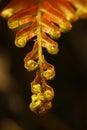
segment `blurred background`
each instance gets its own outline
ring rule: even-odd
[[[55,97],[53,100],[53,106],[52,108],[46,115],[42,116],[36,115],[29,110],[29,104],[31,100],[30,98],[31,94],[30,89],[30,82],[34,79],[35,73],[36,72],[32,72],[28,73],[23,64],[23,59],[28,52],[32,48],[32,44],[31,40],[26,46],[26,47],[21,49],[16,47],[14,44],[15,34],[15,30],[14,32],[7,27],[7,21],[0,17],[0,130],[55,130],[87,130],[87,19],[83,20],[78,20],[77,22],[73,23],[73,27],[72,30],[67,33],[63,34],[62,35],[58,42],[60,50],[58,54],[59,55],[53,56],[48,54],[46,51],[44,52],[46,57],[47,61],[54,65],[56,70],[56,76],[54,80],[49,82],[50,85],[54,87],[55,93]],[[10,0],[0,0],[0,11],[5,7]]]

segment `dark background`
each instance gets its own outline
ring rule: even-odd
[[[55,93],[55,97],[53,101],[53,106],[51,110],[45,115],[43,116],[39,116],[34,114],[29,110],[28,105],[30,101],[31,92],[30,91],[30,82],[33,80],[35,73],[33,72],[28,73],[24,67],[23,63],[23,59],[28,52],[31,48],[32,43],[30,42],[29,41],[26,47],[21,49],[16,47],[14,44],[15,34],[12,30],[8,29],[7,25],[7,21],[0,17],[0,69],[1,73],[0,86],[0,130],[31,130],[29,129],[36,130],[87,130],[87,19],[83,20],[78,20],[77,22],[73,23],[73,26],[72,30],[67,33],[63,34],[62,35],[58,42],[60,50],[57,56],[48,55],[46,51],[45,54],[47,61],[48,61],[55,66],[56,72],[56,76],[54,80],[49,82],[50,85],[54,87]],[[6,6],[9,1],[1,0],[0,3],[0,10],[4,7]]]

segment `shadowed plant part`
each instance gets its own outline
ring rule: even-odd
[[[47,84],[47,80],[52,80],[55,76],[55,70],[54,66],[47,62],[44,55],[43,50],[44,47],[48,52],[49,53],[53,55],[57,54],[59,51],[58,44],[56,41],[60,38],[61,34],[70,30],[71,30],[72,26],[72,22],[74,22],[80,18],[87,18],[87,0],[13,0],[2,10],[0,15],[4,18],[8,20],[7,24],[10,29],[14,29],[20,27],[18,32],[16,34],[15,41],[15,45],[20,48],[24,47],[27,43],[27,41],[28,41],[33,38],[35,42],[32,49],[26,56],[24,59],[24,66],[28,71],[32,71],[36,70],[36,74],[35,78],[31,83],[31,91],[33,95],[31,97],[31,102],[29,106],[31,110],[37,114],[41,114],[45,113],[52,107],[52,103],[51,101],[54,97],[54,92],[53,88],[49,85]]]

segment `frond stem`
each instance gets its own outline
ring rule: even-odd
[[[44,90],[44,85],[43,81],[44,83],[43,71],[42,62],[43,64],[42,54],[43,56],[42,49],[42,41],[41,32],[42,32],[41,27],[41,23],[42,11],[41,13],[40,8],[37,13],[37,35],[38,49],[38,60],[40,71],[42,82],[42,87]],[[41,3],[40,4],[41,6]]]

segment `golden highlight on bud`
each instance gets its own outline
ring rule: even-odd
[[[49,90],[46,90],[44,93],[44,97],[48,100],[52,100],[54,97],[54,91],[52,90],[53,91]]]
[[[18,37],[18,39],[16,36],[15,43],[16,46],[21,48],[25,46],[27,42],[26,36],[22,36]]]
[[[69,21],[65,22],[64,21],[60,23],[62,24],[58,25],[60,26],[60,30],[61,32],[65,32],[69,31],[72,27],[71,23]]]
[[[24,66],[28,71],[32,71],[38,68],[38,63],[33,60],[29,60],[25,62],[27,63],[24,64]]]
[[[14,14],[14,10],[12,8],[8,8],[6,9],[1,12],[1,16],[6,19],[10,17]]]
[[[54,78],[55,77],[55,73],[54,69],[47,69],[47,70],[43,72],[43,76],[47,79],[45,80],[50,80]]]
[[[39,108],[40,108],[43,103],[45,100],[45,99],[42,93],[37,93],[39,94],[34,94],[31,96],[32,102],[30,104],[30,106],[29,106],[32,111],[34,111]]]
[[[29,106],[29,107],[31,110],[32,111],[36,113],[37,114],[43,114],[47,112],[52,106],[51,100],[54,98],[54,92],[53,88],[46,84],[44,84],[44,90],[42,87],[39,83],[37,84],[35,84],[31,86],[31,91],[33,94],[31,97],[31,102]]]
[[[49,32],[50,37],[54,39],[58,39],[61,35],[61,32],[53,29]]]
[[[51,101],[49,101],[45,100],[44,96],[41,94],[37,95],[33,95],[31,96],[32,100],[32,101],[29,106],[29,107],[31,110],[32,111],[37,114],[43,114],[47,112],[52,106],[52,105]]]
[[[13,20],[15,21],[10,22],[10,20],[8,20],[8,27],[11,29],[17,28],[19,25],[19,21],[17,20]]]
[[[31,87],[31,91],[34,95],[35,94],[41,93],[42,89],[40,84],[34,84],[36,85],[32,85]]]
[[[82,18],[87,18],[87,6],[86,8],[82,7],[84,8],[79,8],[76,13],[77,13],[78,16]]]
[[[57,54],[59,50],[57,46],[53,44],[49,44],[49,46],[47,48],[48,53],[53,54],[53,55]]]

